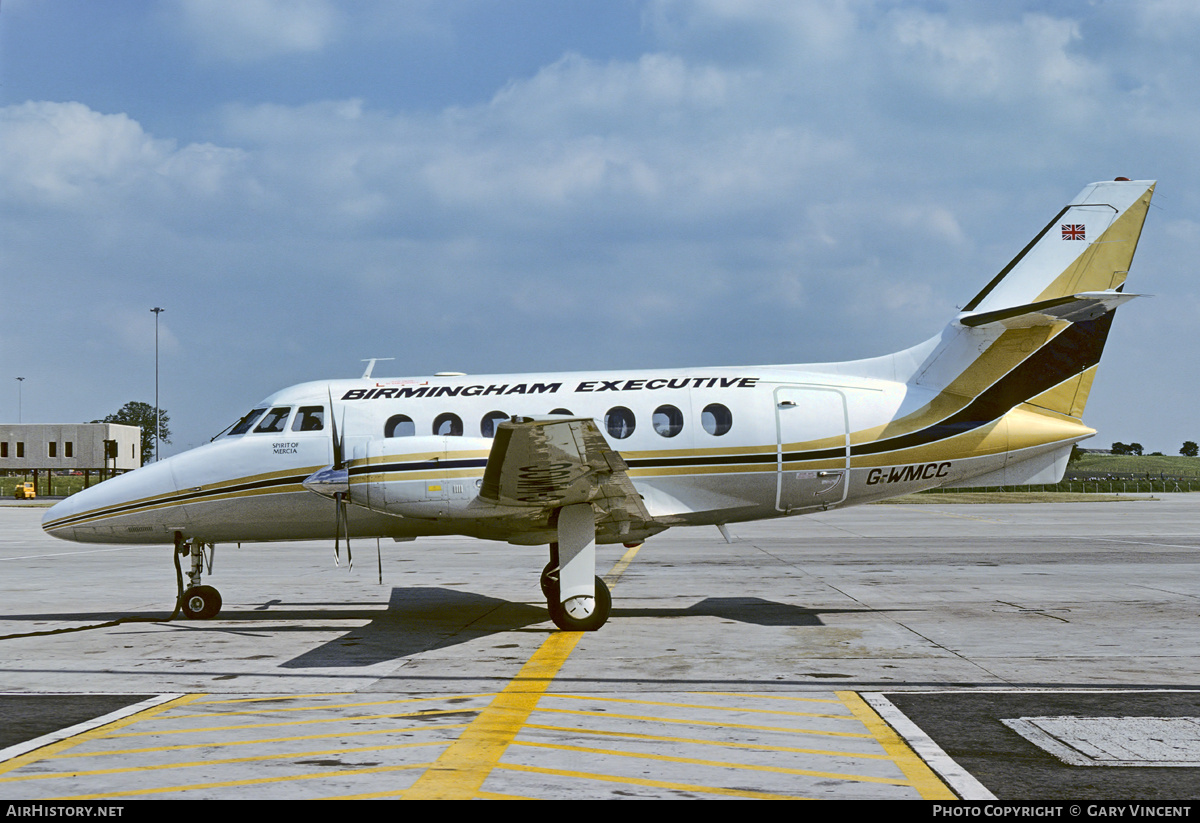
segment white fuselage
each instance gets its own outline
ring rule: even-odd
[[[638,538],[670,526],[716,524],[788,515],[855,504],[962,481],[1004,468],[1012,448],[1023,449],[1022,460],[1063,447],[1062,437],[1015,441],[1004,426],[976,432],[956,452],[952,438],[873,453],[851,450],[929,405],[939,393],[906,383],[842,374],[818,366],[727,368],[346,380],[307,383],[284,389],[256,405],[264,421],[240,434],[225,434],[206,445],[108,481],[58,504],[46,515],[45,528],[58,536],[89,542],[171,542],[175,531],[204,542],[331,538],[334,531],[333,503],[301,487],[303,479],[332,462],[330,426],[303,431],[300,409],[330,406],[351,467],[350,528],[355,536],[413,537],[430,534],[459,533],[523,543],[551,542],[553,533],[527,526],[516,533],[473,508],[497,419],[558,414],[595,418],[611,445],[629,463],[628,473],[658,527]]]

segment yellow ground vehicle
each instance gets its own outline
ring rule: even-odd
[[[36,490],[33,482],[21,482],[16,485],[14,491],[14,498],[19,499],[32,499],[36,498]]]

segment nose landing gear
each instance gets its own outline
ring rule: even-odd
[[[200,584],[206,557],[204,543],[193,539],[185,540],[181,532],[175,531],[175,550],[178,556],[190,555],[191,562],[188,574],[189,582],[187,589],[181,593],[178,607],[188,619],[211,619],[219,614],[222,604],[222,599],[218,590],[211,586]],[[207,557],[207,567],[210,574],[215,553],[215,545],[210,545]]]

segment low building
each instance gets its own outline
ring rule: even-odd
[[[141,465],[141,430],[135,426],[106,423],[80,423],[76,424],[0,424],[0,471],[7,475],[15,474],[32,475],[39,494],[46,494],[38,479],[62,473],[82,473],[87,487],[94,473],[100,479],[137,468]]]

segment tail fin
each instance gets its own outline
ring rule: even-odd
[[[964,308],[965,313],[982,313],[1071,296],[1081,292],[1120,291],[1127,276],[1154,188],[1154,181],[1118,181],[1091,183],[1068,205],[978,294]]]
[[[1154,189],[1154,182],[1120,180],[1090,184],[1068,205],[972,300],[942,334],[939,344],[914,374],[914,382],[964,399],[971,398],[975,413],[1002,414],[1024,403],[1031,410],[1080,421],[1116,307],[1135,296],[1122,292]]]

